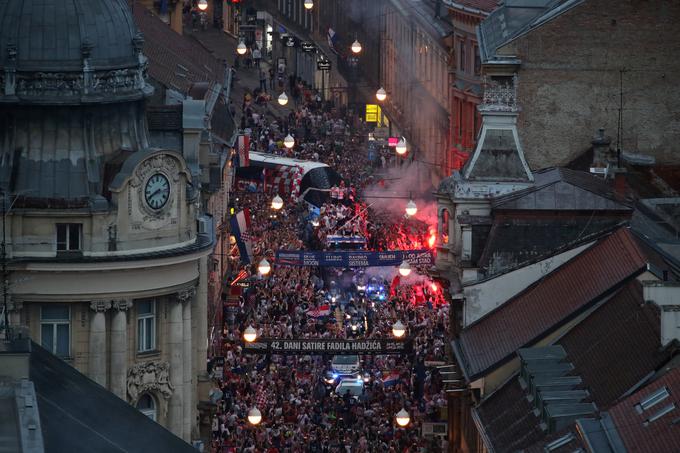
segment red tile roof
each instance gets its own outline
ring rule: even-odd
[[[623,400],[609,411],[611,417],[623,442],[628,451],[635,452],[673,453],[680,451],[680,426],[676,423],[680,415],[680,369],[675,368],[641,390]],[[636,405],[643,401],[658,390],[662,389],[665,385],[670,395],[663,400],[641,413],[636,409]],[[646,427],[644,423],[664,408],[672,404],[676,405],[674,409],[654,421],[649,422]]]
[[[622,228],[601,239],[594,245],[540,280],[512,299],[465,329],[456,342],[457,355],[469,379],[479,377],[510,359],[519,348],[530,345],[570,319],[577,313],[590,306],[625,280],[645,269],[647,259],[638,246],[634,237],[627,228]]]
[[[175,32],[154,13],[135,1],[133,11],[135,23],[143,34],[145,39],[143,50],[144,55],[149,59],[149,75],[166,87],[174,89],[183,94],[187,94],[193,84],[198,82],[223,83],[225,70],[221,62],[192,38],[180,35]]]

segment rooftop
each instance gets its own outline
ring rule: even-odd
[[[455,343],[456,354],[469,380],[473,380],[484,375],[511,359],[519,348],[531,345],[604,297],[618,286],[645,269],[648,261],[631,232],[625,228],[621,228],[602,238],[594,245],[541,279],[512,299],[464,329]]]

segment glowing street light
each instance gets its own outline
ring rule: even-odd
[[[406,328],[403,323],[399,320],[397,320],[395,324],[392,327],[392,331],[393,335],[397,338],[401,338],[406,332]]]
[[[282,92],[278,97],[278,103],[282,106],[286,105],[288,102],[288,98],[285,92]]]
[[[313,8],[313,0],[305,0],[303,4],[305,9],[310,10]]]
[[[254,408],[250,409],[247,415],[248,422],[253,425],[257,425],[261,422],[262,418],[262,414],[256,407],[252,407]]]
[[[245,329],[243,333],[243,337],[245,341],[250,343],[255,341],[257,338],[257,332],[255,328],[251,325]]]
[[[258,272],[263,276],[268,274],[271,270],[271,266],[269,262],[265,259],[264,259],[259,263],[258,268]]]
[[[238,44],[236,48],[236,50],[237,54],[242,55],[246,54],[247,50],[247,48],[245,43],[242,39]]]
[[[362,47],[358,40],[355,39],[355,40],[351,46],[351,49],[353,53],[357,54],[361,52],[362,48]]]
[[[405,260],[400,264],[398,271],[399,270],[400,275],[404,276],[402,277],[407,277],[411,272],[411,268],[409,263]]]
[[[285,137],[284,142],[284,146],[289,149],[293,148],[293,147],[295,144],[295,139],[289,134]]]
[[[403,155],[407,152],[407,148],[406,141],[402,136],[398,142],[395,149],[398,155]]]
[[[406,206],[405,210],[407,215],[410,216],[414,216],[417,212],[417,207],[414,201],[410,199]]]
[[[321,224],[320,223],[317,216],[311,220],[311,224],[313,227],[317,227]]]
[[[387,94],[384,88],[383,89],[382,87],[377,90],[376,95],[377,100],[382,102],[383,101],[386,99],[387,95]]]
[[[396,415],[396,420],[397,424],[401,427],[404,427],[408,425],[410,421],[410,417],[408,413],[405,409],[401,409]]]
[[[277,194],[272,200],[271,205],[272,209],[276,210],[280,210],[283,206],[283,199]]]
[[[198,2],[198,6],[199,10],[204,11],[206,11],[208,7],[208,1],[206,0],[199,0]]]

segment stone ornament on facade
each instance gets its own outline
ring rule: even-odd
[[[518,77],[516,73],[512,78],[512,83],[500,83],[489,79],[485,77],[483,82],[484,84],[484,94],[482,103],[480,106],[480,111],[517,112],[520,110],[517,104],[517,93]]]
[[[171,384],[169,376],[169,362],[153,361],[151,362],[139,363],[134,365],[128,369],[127,378],[127,391],[130,401],[136,402],[143,393],[154,393],[163,397],[167,401],[172,395],[175,387]]]
[[[90,309],[96,312],[103,312],[111,308],[112,305],[110,300],[96,299],[97,300],[92,300],[90,303]]]
[[[117,299],[112,301],[113,308],[119,311],[125,311],[131,309],[133,305],[133,303],[131,299]]]
[[[181,303],[190,302],[192,301],[196,293],[196,288],[192,286],[192,287],[187,288],[182,290],[177,293],[177,301]]]
[[[11,294],[7,295],[7,307],[8,311],[13,312],[21,311],[23,308],[23,300],[18,300],[20,299],[13,298]]]

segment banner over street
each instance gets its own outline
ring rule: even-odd
[[[334,267],[361,267],[384,266],[398,266],[405,260],[414,266],[425,265],[434,266],[433,254],[428,250],[400,250],[376,252],[370,251],[299,251],[277,250],[275,260],[276,265],[289,266],[311,266]]]
[[[361,340],[349,340],[339,339],[335,340],[325,339],[260,339],[250,343],[243,343],[243,353],[262,354],[307,355],[323,354],[342,355],[359,355],[408,354],[412,352],[412,340],[381,339]]]

